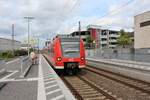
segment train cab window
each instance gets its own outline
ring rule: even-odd
[[[61,42],[63,55],[65,57],[79,57],[80,55],[80,50],[79,41],[75,41],[71,42],[72,41],[68,42],[62,42],[64,41]]]

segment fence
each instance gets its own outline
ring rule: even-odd
[[[5,65],[6,67],[6,63],[5,60],[0,60],[0,75],[4,74],[6,72]]]
[[[114,59],[129,60],[133,61],[146,62],[150,62],[150,53],[147,52],[147,54],[145,51],[139,52],[134,52],[130,49],[118,49],[120,50],[116,49],[118,50],[114,49],[102,49],[104,50],[96,49],[88,49],[90,50],[86,50],[86,55],[90,57],[95,57],[107,59]]]
[[[21,77],[24,77],[27,73],[31,67],[32,63],[32,61],[30,57],[28,56],[26,57],[22,57],[20,58],[21,62],[21,73],[22,73]]]

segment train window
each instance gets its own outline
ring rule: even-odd
[[[76,41],[72,42],[61,42],[63,55],[65,57],[79,57],[80,55],[80,49],[79,42],[78,41],[74,42]]]

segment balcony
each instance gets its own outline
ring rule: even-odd
[[[117,39],[110,39],[109,42],[117,42]]]
[[[110,34],[109,37],[116,37],[116,38],[120,36],[121,35],[115,34]]]
[[[101,44],[107,44],[109,42],[105,41],[100,41]]]
[[[118,45],[115,45],[109,44],[109,48],[114,48]]]
[[[107,35],[101,35],[100,38],[107,38]]]

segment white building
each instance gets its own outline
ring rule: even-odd
[[[100,36],[99,34],[100,38],[100,44],[102,48],[115,48],[116,47],[118,43],[117,40],[119,36],[120,36],[118,31],[111,30],[105,29],[101,29]]]
[[[17,40],[12,41],[11,39],[0,38],[0,51],[14,50],[17,50],[21,48],[21,42],[19,41],[15,41]]]
[[[21,44],[21,49],[26,50],[28,50],[28,48],[32,48],[30,43],[29,45],[26,43],[23,44]]]
[[[134,19],[134,29],[135,27],[134,39],[135,43],[134,41],[134,47],[135,49],[150,48],[150,11],[146,12],[145,12],[141,14],[135,16]]]
[[[106,29],[101,28],[100,26],[90,25],[88,27],[88,31],[90,31],[91,36],[93,39],[94,40],[95,40],[97,46],[95,47],[106,48],[113,48],[117,47],[118,42],[117,41],[117,40],[120,35],[119,36],[119,31],[112,30]]]

